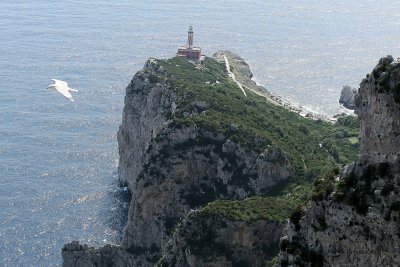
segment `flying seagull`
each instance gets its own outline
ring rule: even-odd
[[[72,101],[74,101],[73,96],[72,98],[71,92],[80,92],[77,90],[73,89],[69,87],[68,86],[67,82],[55,79],[51,79],[54,83],[48,86],[47,89],[54,91],[56,91],[63,95],[65,97]]]

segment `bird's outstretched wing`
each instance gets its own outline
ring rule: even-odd
[[[68,89],[68,87],[58,87],[56,88],[58,92],[68,99],[72,101],[74,101],[74,100],[71,94]]]

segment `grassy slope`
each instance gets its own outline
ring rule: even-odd
[[[230,139],[251,150],[261,151],[269,146],[279,147],[286,153],[293,168],[293,175],[289,184],[282,185],[275,190],[274,199],[257,197],[253,199],[242,201],[216,201],[210,204],[204,209],[206,213],[221,213],[240,220],[253,220],[259,218],[273,218],[280,220],[287,217],[287,209],[292,210],[298,205],[304,204],[313,188],[312,184],[316,177],[323,176],[331,172],[336,167],[350,162],[356,158],[357,150],[356,137],[358,133],[354,118],[344,118],[335,124],[307,119],[282,107],[271,104],[263,98],[251,92],[247,92],[246,98],[237,86],[228,76],[224,64],[207,57],[205,68],[199,69],[187,61],[179,58],[173,58],[168,60],[160,60],[156,61],[165,69],[166,75],[152,77],[153,81],[169,82],[181,100],[177,105],[178,110],[175,115],[175,122],[179,124],[196,124],[204,128],[223,133]],[[205,111],[198,115],[191,116],[186,118],[183,113],[191,113],[195,109],[194,100],[207,102],[209,105]],[[232,123],[237,126],[237,131],[230,131]],[[254,211],[249,213],[245,212],[246,209]],[[280,206],[285,207],[281,209],[273,208]]]
[[[208,205],[201,210],[204,215],[213,214],[221,214],[225,217],[234,220],[248,221],[263,220],[271,220],[280,222],[284,222],[288,218],[289,218],[294,209],[298,206],[298,202],[296,200],[279,197],[262,197],[256,196],[240,201],[219,200],[208,204]]]

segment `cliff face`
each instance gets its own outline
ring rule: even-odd
[[[177,117],[189,118],[207,112],[210,105],[207,101],[195,99],[189,101],[190,109],[179,114],[179,109],[187,100],[184,95],[177,96],[176,91],[170,84],[161,82],[165,71],[154,60],[150,60],[143,71],[136,75],[127,91],[122,124],[118,136],[120,151],[120,175],[122,184],[127,182],[132,192],[132,199],[123,243],[123,247],[137,255],[136,263],[142,266],[154,264],[161,254],[173,230],[191,209],[199,208],[217,199],[241,199],[254,195],[266,194],[271,187],[288,178],[290,174],[290,165],[281,149],[272,147],[259,151],[246,148],[229,139],[227,135],[195,124],[178,123]],[[236,124],[230,124],[229,129],[230,135],[238,130]],[[256,147],[263,144],[261,139],[252,141]]]
[[[134,266],[152,266],[162,255],[162,251],[170,236],[177,225],[191,209],[199,208],[217,199],[241,199],[254,195],[266,194],[271,187],[287,179],[290,174],[291,166],[282,150],[273,146],[260,150],[252,150],[231,140],[223,133],[189,124],[176,122],[177,117],[188,118],[207,111],[210,104],[203,100],[189,99],[176,95],[176,88],[164,80],[165,72],[156,60],[151,59],[145,65],[144,69],[137,73],[127,88],[122,122],[118,134],[118,139],[120,156],[119,169],[120,181],[122,185],[127,185],[132,193],[132,197],[127,224],[122,246],[107,246],[97,249],[73,243],[66,245],[63,251],[64,266],[84,266],[90,262],[104,264],[111,262],[113,257],[118,257],[120,262]],[[190,110],[177,114],[177,107],[189,100]],[[248,137],[257,146],[264,146],[263,139]],[[236,124],[230,124],[229,129],[230,134],[238,131]]]
[[[166,251],[157,265],[162,266],[213,266],[217,267],[222,266],[266,266],[267,262],[278,253],[278,244],[283,224],[275,221],[259,220],[253,222],[239,221],[216,215],[210,216],[206,216],[200,211],[192,211],[184,220],[174,232],[172,237],[166,246]]]
[[[145,157],[146,168],[138,176],[134,186],[135,190],[132,199],[124,242],[124,247],[139,246],[147,248],[157,246],[160,250],[167,241],[169,235],[178,223],[191,209],[195,209],[217,199],[242,199],[252,195],[265,193],[272,186],[290,175],[284,154],[280,151],[272,149],[257,153],[245,150],[222,135],[218,135],[195,127],[181,127],[170,126],[165,128],[160,136],[151,142]]]
[[[355,130],[343,125],[335,125],[322,121],[308,120],[265,98],[264,90],[251,81],[252,74],[247,64],[237,56],[226,52],[215,54],[236,62],[231,65],[238,81],[245,86],[246,94],[229,78],[225,63],[207,57],[205,66],[194,64],[179,58],[164,60],[150,59],[142,70],[136,74],[126,90],[125,105],[118,140],[120,156],[119,169],[121,185],[127,185],[132,195],[123,242],[120,246],[108,245],[101,248],[93,248],[74,242],[64,246],[62,253],[65,266],[153,266],[156,262],[168,266],[200,266],[204,265],[227,266],[242,264],[262,266],[277,252],[278,241],[284,222],[297,205],[303,203],[310,187],[310,177],[354,157],[354,147],[347,139],[356,135]],[[206,249],[209,244],[213,244],[215,250]]]
[[[370,75],[361,82],[359,91],[356,97],[356,103],[357,107],[355,113],[359,116],[360,126],[360,158],[371,163],[382,162],[386,161],[391,162],[396,161],[400,153],[399,147],[400,145],[400,111],[399,107],[400,85],[400,64],[394,63],[392,57],[387,57],[381,59]]]
[[[101,248],[96,248],[90,247],[86,245],[81,245],[78,241],[74,241],[65,245],[62,250],[63,266],[100,266],[98,267],[107,266],[116,266],[137,267],[136,263],[135,254],[129,253],[124,249],[122,247],[108,244]]]
[[[126,90],[125,105],[123,110],[122,123],[118,132],[119,156],[119,178],[121,184],[129,186],[130,190],[134,191],[135,178],[142,170],[144,163],[145,150],[149,145],[152,138],[156,137],[162,128],[164,128],[167,121],[163,114],[170,112],[174,112],[176,95],[164,83],[154,83],[153,78],[164,73],[163,69],[155,64],[155,60],[151,59],[145,63],[144,70],[137,73],[128,86]]]
[[[360,129],[360,156],[358,160],[343,170],[340,176],[331,178],[334,184],[338,180],[332,193],[311,202],[303,214],[300,210],[291,220],[286,227],[280,245],[281,251],[279,257],[281,266],[400,266],[400,233],[399,222],[400,200],[399,135],[400,126],[399,122],[400,108],[398,96],[400,87],[400,64],[392,63],[393,58],[389,56],[381,59],[371,74],[362,81],[356,99],[356,113],[359,117]]]

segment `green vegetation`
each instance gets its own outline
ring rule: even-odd
[[[210,130],[222,133],[230,139],[253,150],[261,151],[270,145],[281,148],[287,155],[296,172],[296,176],[314,175],[324,169],[332,168],[339,164],[346,164],[352,161],[356,156],[356,147],[348,139],[352,137],[356,137],[358,133],[356,129],[357,123],[355,117],[348,117],[340,118],[336,124],[319,120],[317,121],[304,118],[299,115],[267,101],[262,97],[248,91],[246,97],[232,80],[228,76],[224,65],[211,58],[207,58],[206,68],[198,69],[191,62],[178,58],[173,58],[165,61],[158,61],[166,72],[165,80],[169,82],[181,100],[178,104],[178,108],[175,119],[177,124],[196,124]],[[197,107],[193,104],[194,100],[207,102],[208,106],[206,110],[195,116],[186,117],[182,114],[196,112]],[[232,131],[230,125],[237,125],[237,130]]]
[[[338,175],[340,170],[339,168],[335,168],[328,173],[316,179],[314,183],[314,190],[311,196],[311,199],[316,200],[321,200],[323,199],[334,191],[336,183],[334,178]]]
[[[357,117],[353,116],[342,116],[344,117],[339,117],[337,121],[337,124],[341,126],[345,126],[350,127],[354,129],[358,128],[358,121]]]
[[[348,139],[350,144],[354,145],[358,144],[358,138],[356,137],[351,137],[349,138]]]
[[[269,267],[278,266],[279,262],[279,260],[278,256],[273,257],[270,261],[269,263],[268,261],[267,267]]]
[[[393,85],[390,84],[390,81],[397,80],[392,76],[398,76],[399,72],[400,64],[390,65],[392,64],[383,64],[385,65],[381,65],[375,69],[374,70],[372,74],[375,79],[375,85],[379,84],[380,86],[379,91],[380,93],[387,92],[385,93],[391,92],[393,95],[394,101],[399,104],[400,104],[400,84],[399,82]]]
[[[241,201],[232,201],[218,200],[207,205],[203,210],[204,214],[214,214],[219,213],[234,219],[250,221],[262,218],[283,221],[300,205],[304,205],[309,198],[313,189],[314,181],[325,181],[316,183],[317,187],[313,194],[314,197],[319,198],[333,191],[331,187],[332,173],[337,171],[338,166],[350,163],[356,158],[358,138],[357,118],[348,116],[340,118],[335,124],[321,120],[314,120],[308,119],[268,101],[264,98],[246,90],[247,98],[238,87],[229,77],[223,64],[211,58],[207,58],[205,67],[199,67],[183,59],[176,57],[168,60],[158,60],[157,64],[162,66],[164,73],[157,76],[152,74],[152,82],[167,82],[178,97],[177,110],[174,116],[174,123],[177,127],[194,124],[204,129],[222,134],[231,140],[252,151],[260,152],[269,147],[278,147],[285,153],[293,171],[291,176],[286,183],[280,184],[265,197],[254,197]],[[201,107],[195,103],[200,101],[207,103]],[[165,114],[171,118],[173,114]]]
[[[296,208],[297,202],[291,199],[288,199],[276,197],[262,197],[256,196],[241,201],[219,200],[210,203],[201,210],[202,214],[211,215],[221,214],[225,217],[235,220],[244,221],[269,220],[283,222],[290,217],[292,211]]]

